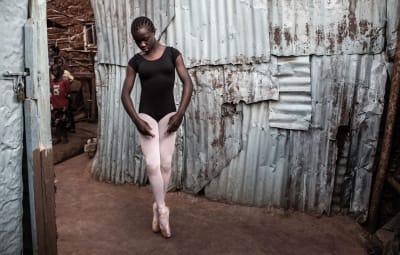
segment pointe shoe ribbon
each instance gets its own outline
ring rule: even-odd
[[[159,225],[161,232],[162,236],[165,238],[170,238],[171,236],[171,231],[169,221],[169,208],[165,206],[166,207],[158,208],[159,220]]]

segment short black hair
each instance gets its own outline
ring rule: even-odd
[[[132,34],[136,31],[143,27],[146,27],[150,32],[155,33],[156,30],[154,25],[152,21],[148,18],[144,16],[141,16],[134,19],[131,25],[131,32]]]
[[[59,54],[60,50],[58,46],[54,45],[52,45],[51,48],[56,54]]]
[[[63,71],[63,66],[59,64],[54,64],[50,67],[50,71],[52,72],[54,71],[59,72],[63,72],[64,70]]]

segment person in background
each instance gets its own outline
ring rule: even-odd
[[[69,81],[63,78],[64,71],[62,65],[57,64],[53,64],[50,70],[55,78],[51,80],[50,85],[50,98],[52,121],[56,129],[55,135],[55,139],[53,141],[53,145],[61,142],[68,143],[68,137],[67,126],[69,122],[67,111],[69,104],[69,98],[70,86]]]
[[[125,109],[140,133],[139,137],[146,164],[147,172],[154,196],[152,229],[155,233],[161,231],[162,236],[166,238],[172,237],[169,222],[169,209],[166,205],[165,199],[171,173],[171,164],[175,146],[176,131],[181,124],[192,94],[193,88],[192,81],[184,64],[183,57],[177,49],[163,45],[155,39],[155,28],[151,20],[146,17],[139,17],[132,21],[131,30],[134,41],[141,51],[129,60],[121,97],[122,102]],[[134,86],[137,73],[141,82],[141,93],[138,114],[135,109],[130,95]],[[178,109],[176,109],[173,91],[175,80],[175,70],[183,84],[183,90],[180,104]]]
[[[60,54],[60,50],[58,46],[54,45],[51,45],[49,49],[49,65],[50,67],[54,65],[55,64],[60,64],[65,65],[65,61],[63,57]]]
[[[73,111],[72,106],[72,97],[70,96],[68,97],[69,101],[69,105],[67,111],[67,113],[69,121],[68,126],[67,128],[70,133],[75,133],[75,124]],[[67,80],[69,82],[70,86],[71,84],[74,79],[73,75],[67,70],[64,70],[63,75],[63,79]]]
[[[57,65],[61,66],[64,71],[63,72],[63,78],[65,79],[71,84],[74,79],[73,75],[67,70],[65,68],[65,60],[60,54],[60,50],[58,46],[52,45],[49,50],[49,64],[50,66]],[[67,110],[66,113],[69,120],[69,123],[67,123],[67,130],[72,133],[75,133],[75,123],[73,113],[71,106],[72,106],[71,102],[71,98],[69,95],[69,105]],[[50,80],[54,80],[55,78],[54,74],[50,71]]]

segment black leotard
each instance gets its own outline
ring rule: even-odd
[[[147,60],[139,53],[132,58],[130,60],[128,64],[138,73],[141,83],[141,92],[139,108],[139,113],[145,113],[149,115],[157,121],[158,121],[168,113],[176,111],[173,89],[175,80],[175,72],[176,58],[181,54],[178,50],[172,47],[166,47],[161,57],[155,60]]]

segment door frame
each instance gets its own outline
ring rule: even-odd
[[[25,45],[25,66],[30,75],[26,77],[24,108],[24,117],[25,127],[28,180],[29,197],[33,254],[46,254],[50,255],[57,254],[57,242],[55,212],[55,196],[54,173],[52,147],[51,140],[50,105],[47,34],[47,2],[44,0],[29,0],[28,18],[24,27]]]

